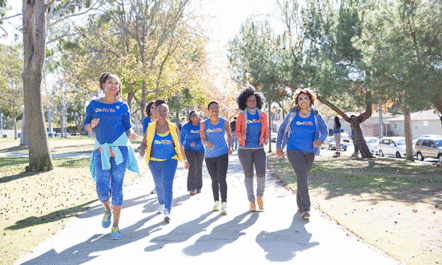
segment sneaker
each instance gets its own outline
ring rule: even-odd
[[[163,213],[164,207],[163,203],[162,205],[161,203],[159,207],[157,210],[157,214],[159,214]]]
[[[225,202],[223,202],[221,208],[221,213],[223,214],[227,214],[227,203]]]
[[[219,211],[219,201],[215,201],[213,209],[213,211]]]
[[[121,233],[118,227],[117,226],[113,226],[111,230],[111,239],[116,240],[121,239]]]
[[[255,202],[250,202],[250,210],[248,211],[253,212],[257,211],[256,210],[256,206]]]
[[[104,215],[102,219],[102,227],[104,228],[108,228],[110,226],[111,220],[112,212],[108,212],[106,211],[105,210]]]
[[[260,210],[264,210],[264,208],[265,210],[263,201],[262,197],[257,197],[257,202]]]
[[[196,193],[195,189],[194,191],[193,189],[191,192],[190,190],[190,195],[195,195]]]
[[[197,194],[201,193],[201,189],[197,189],[196,192]]]
[[[310,216],[310,215],[309,211],[304,211],[301,215],[301,217],[305,218],[309,218]]]
[[[166,209],[165,208],[163,212],[164,218],[164,219],[167,223],[168,222],[171,220],[169,211]]]

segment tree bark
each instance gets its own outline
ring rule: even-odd
[[[372,113],[372,105],[370,101],[371,95],[368,91],[366,94],[366,110],[358,116],[353,116],[349,117],[341,110],[336,106],[330,102],[324,99],[319,96],[317,98],[320,102],[324,104],[333,110],[341,116],[345,121],[350,123],[353,127],[353,129],[355,136],[356,143],[360,151],[362,158],[374,158],[370,151],[363,136],[363,134],[360,125],[362,123],[366,120],[371,117]]]
[[[411,131],[410,112],[407,106],[403,108],[404,116],[404,129],[405,133],[406,149],[406,159],[410,161],[414,161],[414,159],[412,147],[412,136]]]
[[[47,7],[44,0],[23,0],[23,37],[24,59],[24,70],[23,75],[25,114],[29,144],[29,166],[25,168],[28,171],[47,171],[53,169],[53,164],[46,131],[41,96],[41,91],[42,73],[45,56],[46,34],[46,17]]]
[[[271,108],[271,102],[269,102],[268,107],[268,118],[269,134],[269,153],[272,153],[272,145],[271,138],[272,126],[272,122],[271,115],[272,117]]]
[[[23,111],[22,126],[22,132],[20,140],[20,146],[28,146],[28,139],[27,134],[26,123],[25,110]]]

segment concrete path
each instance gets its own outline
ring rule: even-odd
[[[110,228],[106,229],[101,227],[103,208],[100,203],[93,204],[88,211],[69,222],[65,228],[39,245],[28,255],[19,259],[15,264],[192,264],[228,264],[235,265],[241,262],[245,264],[265,264],[273,262],[293,264],[377,264],[399,264],[398,262],[376,249],[362,242],[356,237],[330,220],[317,209],[312,209],[310,220],[304,220],[296,210],[296,196],[290,191],[285,190],[278,179],[267,174],[266,192],[264,197],[265,211],[252,213],[248,211],[248,205],[241,166],[235,152],[230,158],[228,176],[228,215],[223,215],[211,211],[213,204],[210,178],[204,166],[203,193],[193,196],[189,195],[186,188],[187,171],[179,164],[174,184],[174,198],[170,224],[165,222],[162,216],[155,213],[158,206],[156,195],[150,193],[153,188],[153,180],[149,178],[125,188],[123,209],[120,225],[122,240],[115,241],[110,239]]]
[[[68,153],[52,154],[52,157],[55,158],[90,158],[91,156],[91,152],[87,152],[89,153]],[[20,153],[6,152],[4,153],[0,153],[0,157],[27,157],[30,155],[27,153]]]

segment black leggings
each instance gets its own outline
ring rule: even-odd
[[[300,211],[310,211],[310,206],[311,206],[308,188],[308,176],[312,168],[315,156],[314,157],[314,153],[303,153],[297,150],[287,150],[287,156],[290,163],[297,177],[297,204]]]
[[[202,168],[204,156],[204,151],[202,152],[197,152],[191,149],[185,149],[185,154],[189,164],[188,174],[187,189],[189,191],[191,191],[195,189],[201,189],[202,187]]]
[[[221,195],[222,202],[227,202],[227,187],[226,178],[228,166],[228,154],[225,154],[218,157],[212,158],[205,158],[207,168],[209,172],[210,176],[212,180],[212,188],[214,199],[214,201],[219,201],[219,191]]]

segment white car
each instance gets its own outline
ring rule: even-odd
[[[372,155],[377,155],[378,153],[378,146],[379,138],[375,137],[366,137],[364,138],[369,149]]]
[[[384,137],[379,141],[378,146],[378,152],[379,156],[383,157],[384,156],[394,156],[398,158],[404,157],[406,156],[406,152],[405,137]]]
[[[278,133],[276,133],[272,132],[270,136],[271,143],[272,142],[276,142],[277,141],[277,137]]]

